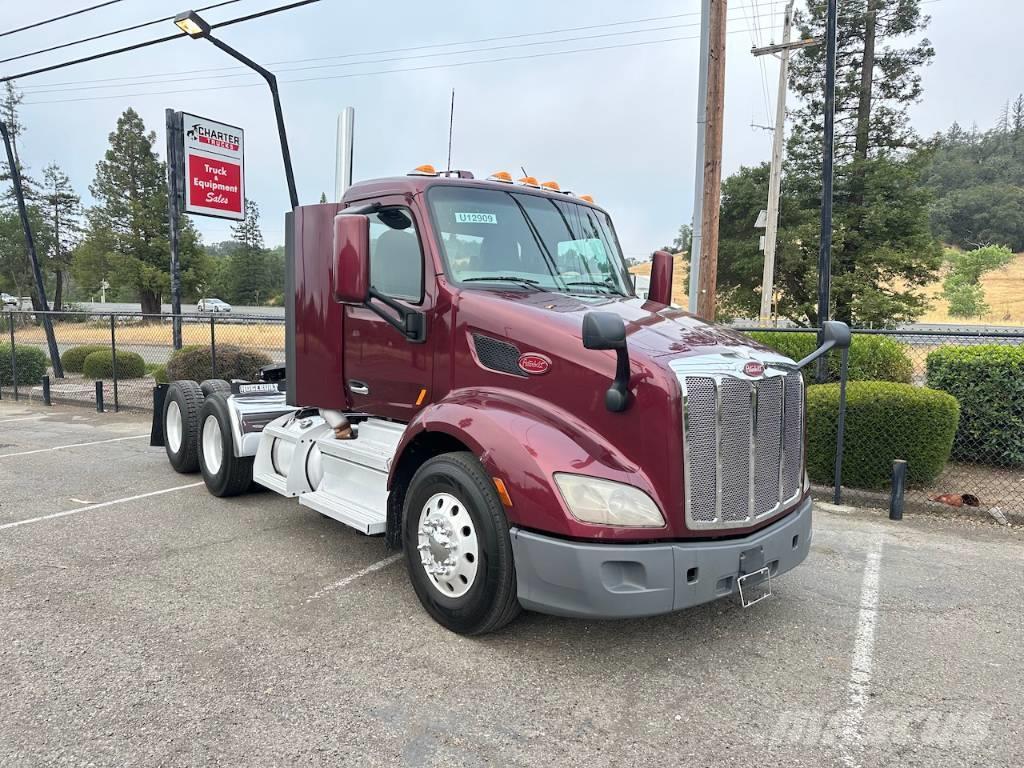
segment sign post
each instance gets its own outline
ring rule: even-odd
[[[170,224],[172,332],[174,350],[181,349],[180,250],[179,223],[181,213],[239,220],[245,218],[244,167],[244,142],[242,129],[187,113],[166,109],[168,178],[168,209]]]

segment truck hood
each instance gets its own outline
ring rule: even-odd
[[[737,332],[708,324],[683,310],[656,302],[630,297],[586,297],[544,292],[471,290],[462,292],[459,301],[461,314],[474,320],[474,325],[495,331],[541,350],[549,349],[556,353],[567,345],[576,352],[581,346],[583,316],[592,310],[618,314],[624,320],[630,353],[652,358],[679,357],[707,353],[715,348],[739,346],[761,348],[756,342]]]

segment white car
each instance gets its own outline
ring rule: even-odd
[[[0,293],[0,302],[3,306],[7,306],[18,307],[20,302],[19,302],[18,298],[9,294],[4,292],[5,293]]]
[[[232,308],[231,305],[217,298],[205,298],[198,301],[197,310],[200,312],[231,312]]]

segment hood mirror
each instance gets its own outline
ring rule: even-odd
[[[824,321],[821,331],[822,344],[816,350],[796,364],[796,368],[802,368],[814,361],[833,349],[845,349],[849,347],[851,342],[851,331],[846,323],[839,321]]]
[[[621,412],[627,409],[629,401],[628,387],[630,372],[630,365],[627,346],[625,324],[621,316],[614,313],[593,311],[583,316],[582,336],[583,344],[586,349],[603,350],[616,350],[617,360],[615,377],[610,388],[605,392],[605,403],[608,410],[614,412]]]

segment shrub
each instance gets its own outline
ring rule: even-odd
[[[19,386],[34,386],[39,384],[42,377],[47,373],[49,362],[47,354],[40,348],[33,346],[15,344],[15,361],[17,369],[17,377]],[[0,342],[0,386],[11,386],[15,382],[12,370],[11,347],[10,342]]]
[[[257,350],[244,349],[229,345],[218,345],[216,349],[216,376],[214,374],[210,347],[193,345],[184,347],[172,354],[167,366],[167,374],[172,381],[185,379],[196,381],[202,381],[210,378],[251,380],[257,378],[260,368],[273,362],[266,354]]]
[[[65,372],[83,373],[85,359],[94,352],[101,351],[109,348],[109,345],[83,345],[81,346],[71,347],[61,354],[60,359]]]
[[[1024,466],[1024,348],[1002,345],[943,346],[929,353],[926,361],[928,386],[950,393],[958,400],[961,408],[961,417],[953,448],[953,456],[958,459],[1005,466]]]
[[[96,380],[103,379],[112,379],[114,375],[113,352],[109,349],[103,349],[92,353],[85,358],[83,369],[85,377]],[[125,351],[118,351],[116,356],[117,364],[117,379],[124,379],[139,378],[145,375],[145,363],[142,357],[136,353]]]
[[[889,381],[909,384],[912,380],[913,366],[905,346],[890,338],[877,335],[855,334],[852,339],[849,355],[849,370],[848,377],[850,381]],[[810,354],[817,346],[816,335],[812,332],[753,331],[749,336],[780,353],[797,361]],[[839,380],[841,359],[839,353],[831,353],[828,357],[830,379]]]
[[[955,398],[944,392],[892,382],[863,381],[848,383],[842,483],[850,487],[873,489],[884,488],[890,479],[893,459],[907,460],[908,483],[927,484],[939,474],[949,458],[959,415],[959,407]],[[840,388],[838,384],[824,384],[807,387],[807,468],[812,481],[831,485],[833,478]]]
[[[147,366],[147,370],[153,378],[155,383],[160,384],[165,384],[170,383],[166,365],[153,365],[151,366]]]

